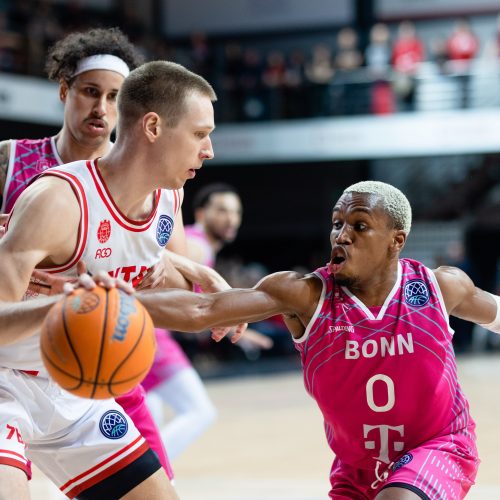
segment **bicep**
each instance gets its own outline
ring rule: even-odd
[[[73,250],[72,243],[78,227],[79,219],[79,211],[77,203],[61,203],[65,196],[64,189],[57,185],[55,190],[50,188],[48,184],[42,180],[36,182],[22,194],[17,201],[11,216],[6,234],[0,241],[0,276],[2,276],[2,286],[0,290],[0,298],[4,300],[19,300],[27,287],[31,273],[36,266],[45,259],[55,256],[60,259],[69,258]]]
[[[450,267],[441,267],[435,271],[435,275],[438,281],[449,314],[465,320],[480,324],[491,322],[496,314],[496,303],[492,296],[487,292],[477,287],[466,273],[456,268]]]

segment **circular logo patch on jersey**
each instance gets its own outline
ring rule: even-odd
[[[100,430],[103,435],[109,439],[119,439],[127,433],[128,429],[128,424],[126,418],[119,412],[115,410],[109,410],[101,417],[99,425]]]
[[[169,216],[165,215],[161,215],[159,218],[156,231],[156,238],[159,245],[163,247],[165,246],[169,239],[173,229],[173,220]]]
[[[101,243],[105,243],[109,239],[111,231],[111,227],[110,222],[109,220],[102,220],[100,223],[97,233],[97,237],[99,242]]]
[[[412,461],[413,457],[411,453],[408,453],[404,455],[397,461],[396,461],[392,467],[392,470],[395,471],[406,465]]]
[[[430,294],[428,288],[426,284],[423,280],[419,279],[413,279],[405,283],[404,290],[404,297],[407,304],[418,307],[426,305],[430,299]]]

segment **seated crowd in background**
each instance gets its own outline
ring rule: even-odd
[[[295,48],[283,50],[279,41],[269,42],[264,50],[258,37],[244,45],[235,40],[213,42],[202,33],[193,33],[187,41],[173,43],[147,27],[131,2],[119,2],[115,8],[94,10],[84,6],[82,2],[53,3],[49,0],[33,0],[0,4],[0,71],[5,72],[43,76],[43,55],[54,42],[68,32],[99,25],[118,25],[144,53],[147,59],[168,59],[177,61],[201,74],[214,84],[220,98],[217,111],[219,121],[255,121],[344,115],[383,114],[414,109],[418,71],[423,62],[435,64],[441,72],[459,78],[462,91],[461,107],[468,107],[468,91],[470,62],[479,56],[479,41],[465,18],[457,21],[453,30],[444,36],[438,33],[424,43],[412,22],[406,20],[392,27],[378,22],[364,35],[350,27],[338,28],[335,35],[324,39],[299,37]],[[499,40],[492,40],[492,45],[497,46]]]

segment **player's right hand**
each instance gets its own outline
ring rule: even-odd
[[[63,288],[65,294],[69,295],[77,288],[84,288],[88,290],[91,290],[97,286],[101,286],[108,289],[114,288],[118,288],[130,295],[134,293],[134,289],[131,284],[128,283],[121,279],[111,277],[111,276],[104,271],[100,271],[94,275],[90,275],[87,271],[87,268],[84,262],[80,261],[77,265],[78,278],[76,282],[72,283],[66,282]]]

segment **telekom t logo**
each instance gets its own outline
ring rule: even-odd
[[[370,432],[378,430],[380,442],[379,457],[373,457],[388,465],[390,463],[389,454],[389,431],[397,432],[399,436],[404,437],[404,425],[397,426],[377,425],[372,426],[364,424],[363,427],[364,438],[366,439],[370,433]],[[393,441],[392,444],[394,452],[402,451],[404,447],[404,441]],[[374,440],[365,440],[365,449],[375,449],[376,444]]]

